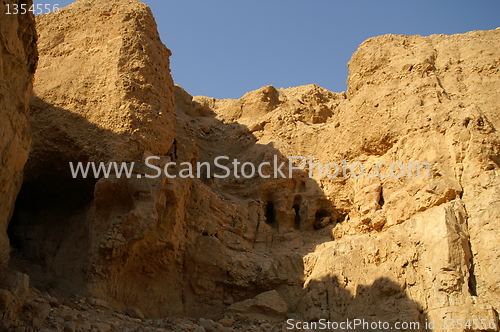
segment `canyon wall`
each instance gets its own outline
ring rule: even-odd
[[[161,42],[149,7],[135,0],[125,5],[121,1],[77,1],[56,14],[36,16],[40,58],[31,103],[32,112],[30,119],[34,139],[33,148],[25,168],[25,182],[18,199],[18,207],[11,226],[12,241],[15,247],[20,247],[29,258],[42,261],[47,260],[56,279],[67,280],[68,287],[74,289],[83,284],[87,274],[80,269],[86,263],[91,229],[85,221],[88,208],[92,204],[96,179],[81,177],[74,179],[69,165],[70,161],[76,167],[78,162],[92,162],[111,161],[128,162],[142,158],[144,154],[167,154],[173,142],[174,128],[173,86],[169,66],[170,52]]]
[[[23,168],[28,156],[32,139],[28,121],[29,107],[29,100],[32,88],[34,74],[37,63],[36,35],[34,18],[31,14],[21,15],[7,14],[3,7],[0,13],[0,116],[1,120],[0,125],[0,162],[1,166],[0,179],[0,263],[5,264],[9,257],[10,247],[7,235],[7,226],[13,212],[15,200],[23,181]],[[15,1],[5,1],[3,5],[12,5]],[[29,0],[28,5],[33,4]]]
[[[58,289],[105,299],[114,309],[139,308],[149,317],[182,316],[218,318],[237,315],[283,321],[287,316],[302,320],[364,318],[375,321],[441,321],[445,318],[488,319],[496,330],[499,304],[498,199],[500,158],[498,129],[500,125],[499,92],[500,30],[472,32],[453,36],[380,36],[362,43],[349,63],[348,91],[337,94],[315,85],[284,89],[265,86],[237,100],[192,96],[171,81],[168,65],[169,52],[160,41],[150,9],[137,1],[78,0],[56,15],[37,16],[40,59],[31,105],[34,142],[10,232],[14,246],[42,266]],[[254,164],[288,161],[289,156],[311,157],[311,162],[361,162],[367,176],[320,176],[318,166],[289,171],[288,164],[281,169],[286,176],[274,178],[272,166],[264,172],[271,178],[235,176],[233,159]],[[114,170],[108,177],[72,177],[69,164],[79,162],[117,161],[136,166],[128,179]],[[373,177],[376,163],[426,162],[420,176]],[[228,156],[222,163],[233,173],[225,179],[214,176],[216,156]],[[205,163],[199,175],[182,179],[186,166]],[[149,159],[161,171],[168,162],[175,162],[169,177],[144,163]],[[387,166],[380,173],[390,174]]]
[[[322,244],[304,257],[304,294],[297,307],[297,313],[308,321],[328,318],[333,321],[349,318],[365,317],[375,321],[441,321],[445,319],[496,319],[499,280],[496,270],[499,257],[497,247],[498,205],[499,137],[496,129],[499,124],[498,90],[499,58],[498,46],[500,34],[499,29],[451,36],[383,36],[370,39],[361,45],[349,63],[348,91],[339,95],[314,86],[277,90],[269,86],[247,94],[239,100],[220,100],[195,96],[194,101],[213,111],[221,120],[245,125],[253,132],[258,144],[273,144],[286,156],[313,156],[313,162],[361,162],[365,169],[365,177],[319,177],[317,166],[309,170],[335,210],[347,213],[346,220],[335,225],[332,232],[333,240]],[[425,162],[429,164],[429,178],[418,177],[415,168],[411,177],[406,172],[397,177],[378,178],[373,171],[379,162],[392,163]],[[389,175],[389,166],[380,173]]]
[[[14,212],[16,198],[23,182],[23,168],[28,158],[32,141],[32,133],[30,128],[29,119],[30,108],[29,103],[38,56],[36,45],[35,18],[30,12],[23,15],[7,14],[6,5],[10,6],[12,12],[13,5],[18,2],[11,0],[5,0],[0,11],[0,331],[6,331],[12,326],[27,326],[31,328],[40,327],[49,313],[49,307],[33,301],[35,296],[30,289],[29,279],[28,275],[10,269],[7,264],[11,255],[11,248],[9,239],[7,234],[8,224]],[[32,5],[32,1],[24,1],[28,8]]]

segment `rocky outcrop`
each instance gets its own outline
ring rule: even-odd
[[[16,271],[3,266],[0,269],[0,312],[1,316],[0,323],[0,331],[12,331],[18,329],[36,330],[40,328],[50,313],[50,306],[48,302],[40,300],[41,292],[33,290],[30,284],[28,275]]]
[[[256,297],[239,302],[234,303],[229,306],[226,312],[229,314],[239,314],[245,316],[245,315],[253,318],[257,317],[265,319],[273,319],[277,321],[282,321],[285,319],[288,310],[287,305],[280,296],[276,290],[260,293]]]
[[[336,241],[324,244],[307,256],[305,265],[307,273],[305,285],[308,294],[301,300],[298,310],[306,322],[324,318],[334,321],[341,321],[346,318],[363,319],[369,322],[420,322],[422,331],[426,321],[435,323],[437,328],[443,328],[443,319],[461,319],[465,322],[469,319],[484,319],[490,324],[488,330],[494,330],[496,326],[496,303],[488,301],[485,297],[476,296],[472,288],[472,255],[467,224],[467,216],[461,201],[454,201],[437,206],[417,214],[407,221],[377,235],[367,234],[349,236]]]
[[[89,228],[85,223],[85,211],[93,200],[95,180],[81,177],[74,179],[68,163],[112,161],[128,162],[141,159],[144,154],[167,154],[173,142],[173,85],[169,69],[170,52],[161,42],[149,7],[137,1],[127,2],[126,6],[120,1],[78,1],[57,13],[37,16],[38,45],[40,56],[33,96],[31,100],[32,113],[30,118],[34,137],[33,149],[25,169],[26,178],[19,199],[19,209],[13,219],[12,238],[16,246],[21,246],[28,256],[36,260],[51,256],[50,263],[57,276],[71,274],[77,280],[83,279],[82,273],[75,266],[81,267],[86,258],[82,253],[88,249]],[[28,231],[25,224],[32,224],[35,219],[37,224]],[[66,257],[77,257],[68,263]]]
[[[36,161],[27,165],[29,172],[34,176],[43,156],[44,162],[56,164],[55,160],[46,160],[48,155],[55,154],[54,159],[61,156],[70,161],[107,161],[111,160],[128,161],[142,157],[143,152],[147,150],[154,154],[166,154],[173,141],[173,85],[169,69],[169,57],[171,53],[161,42],[149,7],[137,1],[133,1],[124,6],[118,1],[76,1],[56,15],[37,15],[37,30],[39,37],[40,60],[32,103],[33,111],[31,119],[34,126],[35,144],[31,159]]]
[[[23,180],[23,169],[31,146],[32,136],[28,118],[30,110],[29,103],[38,56],[36,45],[35,18],[30,12],[23,15],[7,14],[3,8],[0,12],[0,144],[0,318],[0,331],[7,331],[10,327],[21,326],[33,329],[41,326],[50,311],[48,305],[41,304],[34,301],[35,296],[30,288],[28,276],[8,268],[7,263],[10,257],[10,244],[7,234],[8,224],[13,214],[15,201]],[[2,6],[8,5],[12,6],[16,1],[7,0],[3,2]],[[25,1],[28,8],[32,5],[32,1]]]
[[[498,109],[497,102],[499,95],[493,83],[499,72],[498,54],[499,30],[494,31],[471,32],[464,35],[420,37],[384,36],[372,39],[362,44],[349,64],[350,71],[348,97],[349,102],[358,112],[345,124],[340,121],[340,127],[353,131],[341,146],[354,147],[358,156],[349,151],[345,154],[368,163],[382,161],[427,161],[432,165],[430,179],[423,181],[408,178],[379,180],[365,179],[353,181],[354,218],[334,231],[337,239],[348,234],[347,240],[355,241],[356,233],[378,233],[380,220],[385,221],[380,238],[395,231],[393,225],[400,224],[410,227],[413,220],[421,220],[413,228],[421,227],[431,220],[428,231],[439,235],[440,220],[445,220],[447,231],[440,237],[447,246],[438,251],[439,243],[426,245],[424,236],[413,244],[401,245],[406,248],[416,247],[438,253],[418,260],[420,266],[425,265],[432,271],[428,279],[416,283],[417,287],[438,287],[438,293],[424,291],[426,300],[415,293],[411,284],[388,274],[381,276],[400,284],[412,300],[420,304],[431,320],[453,319],[482,315],[494,317],[492,308],[498,309],[497,276],[494,272],[498,263],[495,257],[496,219],[498,208],[492,200],[498,188]],[[459,215],[446,208],[448,201],[465,207]],[[388,136],[393,138],[386,151],[373,151],[372,146],[381,146]],[[350,286],[370,285],[373,281],[369,278],[353,283],[348,276]],[[360,126],[355,123],[369,120],[373,126]],[[462,220],[465,226],[457,227],[454,220]],[[397,264],[397,254],[391,259]],[[398,273],[405,275],[405,267]],[[423,271],[416,274],[426,277]],[[362,135],[356,130],[366,130]],[[478,184],[481,177],[485,182]]]
[[[282,159],[282,154],[272,146],[257,146],[250,131],[240,125],[225,124],[213,117],[198,121],[189,115],[196,113],[190,95],[175,87],[177,110],[175,131],[172,99],[174,90],[168,71],[168,53],[157,37],[149,9],[137,1],[122,7],[118,1],[79,1],[61,11],[56,20],[49,15],[37,17],[41,61],[32,101],[35,144],[26,169],[27,178],[19,199],[19,207],[12,224],[12,237],[25,255],[44,266],[47,272],[65,291],[83,293],[105,299],[115,308],[139,307],[149,318],[170,315],[215,318],[222,315],[228,305],[279,287],[284,291],[280,296],[290,303],[296,303],[301,286],[302,270],[301,254],[290,250],[302,246],[304,241],[294,229],[313,229],[317,211],[323,209],[324,213],[334,213],[314,181],[299,174],[292,178],[267,182],[257,178],[243,185],[236,179],[170,179],[166,177],[148,178],[152,170],[145,167],[144,159],[152,155],[162,156],[157,164],[206,161],[214,165],[210,153],[220,152],[232,157],[273,159],[275,155]],[[69,161],[116,161],[134,162],[137,167],[130,179],[113,175],[99,179],[70,178]],[[199,134],[198,127],[202,124],[213,128],[214,135]],[[70,82],[84,82],[85,88],[73,86]],[[229,142],[224,135],[241,139]],[[320,237],[330,238],[326,228]],[[294,216],[299,208],[303,219]],[[143,67],[132,67],[138,60]]]
[[[1,120],[0,125],[0,162],[1,166],[0,179],[0,263],[5,264],[9,257],[10,247],[7,235],[7,226],[13,212],[15,200],[23,180],[22,169],[28,157],[31,143],[31,133],[28,120],[29,108],[29,99],[32,88],[33,77],[37,62],[36,37],[34,17],[29,13],[25,15],[18,15],[8,14],[2,9],[0,16],[0,114]],[[3,5],[12,5],[15,1],[5,1]],[[33,4],[29,0],[28,5]]]
[[[168,52],[159,40],[148,7],[133,1],[124,6],[117,1],[79,1],[63,10],[56,21],[50,16],[38,17],[41,57],[33,101],[35,140],[12,229],[12,237],[27,257],[41,264],[60,289],[105,300],[109,307],[125,311],[135,307],[147,317],[183,316],[223,319],[218,323],[200,318],[198,328],[217,330],[240,319],[283,319],[288,316],[304,320],[361,318],[386,321],[440,322],[444,319],[486,319],[497,328],[498,284],[496,241],[499,152],[498,80],[500,31],[485,31],[453,36],[381,36],[364,42],[349,63],[349,91],[334,93],[314,85],[279,90],[270,86],[248,93],[239,100],[219,100],[207,97],[192,97],[180,87],[172,84],[168,69]],[[310,162],[362,162],[367,176],[320,176],[317,165],[290,172],[286,164],[281,171],[290,176],[263,178],[257,175],[245,176],[233,159],[254,165],[285,161],[292,156],[312,157]],[[68,161],[115,161],[136,165],[129,179],[115,173],[96,179],[71,178]],[[376,163],[427,162],[421,176],[375,177]],[[228,156],[224,163],[232,175],[222,179],[214,174],[216,156]],[[145,163],[149,156],[158,156],[153,164],[161,169],[159,174]],[[177,164],[168,169],[173,178],[161,172],[170,161]],[[192,177],[181,178],[190,164],[194,169]]]
[[[297,312],[307,320],[353,318],[365,316],[385,320],[441,321],[482,315],[496,322],[497,298],[495,231],[497,209],[495,201],[498,185],[498,91],[495,86],[499,71],[498,54],[499,30],[474,32],[452,36],[383,36],[371,39],[362,44],[349,63],[349,89],[346,93],[335,94],[315,86],[276,90],[270,86],[247,94],[239,100],[220,100],[204,97],[194,97],[191,115],[199,119],[204,115],[214,113],[224,124],[236,121],[252,130],[257,145],[271,143],[285,156],[313,156],[315,162],[361,162],[370,176],[343,178],[319,177],[317,167],[311,171],[333,210],[349,214],[344,222],[334,223],[333,241],[322,244],[313,252],[304,256],[306,296],[297,304]],[[412,176],[377,178],[373,168],[377,163],[410,162],[429,162],[429,178]],[[387,245],[412,251],[407,255],[395,249],[384,249]],[[425,270],[415,270],[412,261]],[[431,233],[435,240],[425,240]]]
[[[318,209],[334,212],[314,182],[297,173],[293,178],[263,181],[257,177],[244,182],[234,177],[218,179],[203,173],[203,178],[169,178],[164,175],[157,178],[144,179],[156,172],[145,167],[140,178],[125,179],[112,176],[107,179],[100,179],[96,184],[91,224],[92,244],[90,255],[93,274],[92,288],[95,295],[105,298],[116,307],[136,305],[148,316],[160,317],[168,315],[216,318],[221,316],[228,305],[253,297],[262,292],[278,288],[282,290],[281,297],[293,305],[299,298],[303,272],[301,254],[296,250],[305,244],[298,229],[312,230]],[[177,164],[205,162],[213,166],[213,157],[219,154],[244,161],[272,160],[275,155],[282,160],[282,154],[274,147],[256,145],[252,134],[242,125],[225,124],[214,118],[195,119],[178,109],[174,155],[162,157],[161,164],[171,160]],[[323,229],[315,236],[326,241],[331,237],[328,229]],[[303,220],[296,216],[293,205],[302,210]],[[179,176],[182,166],[168,171]],[[155,296],[144,297],[144,292]],[[309,238],[309,244],[318,239]]]
[[[261,114],[259,118],[232,111],[235,101],[222,101],[200,97],[193,99],[199,104],[209,107],[224,121],[237,121],[253,129],[258,144],[271,142],[287,155],[311,155],[323,164],[345,160],[362,162],[372,176],[375,163],[423,161],[430,163],[430,179],[409,177],[379,179],[375,177],[316,179],[335,209],[349,212],[348,220],[335,226],[333,233],[334,241],[323,244],[315,252],[305,256],[304,265],[307,295],[300,302],[297,309],[303,317],[312,320],[329,317],[333,320],[349,317],[354,318],[365,315],[383,320],[408,318],[421,321],[483,316],[496,322],[498,274],[494,272],[498,264],[495,245],[498,208],[495,203],[498,189],[498,93],[495,84],[499,71],[498,52],[499,30],[474,32],[452,36],[383,36],[371,39],[362,44],[349,63],[349,90],[344,94],[331,95],[324,93],[332,114],[325,123],[316,125],[299,117],[304,107],[289,106],[290,89],[277,90],[274,100],[267,98],[274,111]],[[242,99],[244,105],[256,105],[268,95],[267,88],[254,100]],[[320,87],[294,88],[305,96]],[[384,249],[387,245],[404,250],[418,250],[406,255],[395,249]],[[412,261],[427,271],[413,271]],[[427,244],[428,232],[438,237]],[[413,232],[422,227],[426,229],[417,236]],[[393,310],[378,307],[382,303]]]

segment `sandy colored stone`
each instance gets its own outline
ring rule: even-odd
[[[139,309],[135,308],[127,308],[124,312],[124,314],[133,318],[138,318],[136,319],[144,320],[145,318],[141,311]]]
[[[193,97],[193,108],[200,104],[208,107],[225,123],[236,121],[247,126],[256,138],[256,145],[273,143],[285,156],[314,156],[315,161],[340,163],[342,159],[362,162],[371,174],[377,162],[395,162],[424,161],[429,163],[429,179],[399,178],[320,179],[315,177],[333,209],[349,215],[344,222],[336,223],[333,233],[335,240],[352,242],[359,234],[368,233],[373,235],[362,240],[380,250],[379,239],[399,224],[405,224],[423,212],[450,202],[464,206],[461,218],[468,221],[461,233],[441,233],[435,242],[425,246],[430,250],[437,250],[435,254],[418,258],[420,264],[440,264],[438,257],[446,252],[452,265],[437,268],[428,281],[417,281],[418,285],[438,283],[439,292],[429,296],[430,289],[424,289],[422,297],[414,293],[405,300],[415,306],[406,313],[402,304],[397,305],[403,315],[416,319],[422,319],[418,308],[424,308],[425,315],[438,319],[463,315],[476,304],[497,306],[497,251],[495,246],[496,200],[498,193],[498,135],[495,128],[499,126],[498,91],[495,84],[499,71],[498,55],[499,31],[474,31],[463,35],[422,37],[416,36],[382,36],[371,39],[362,44],[349,63],[348,92],[332,96],[315,86],[275,90],[269,86],[246,95],[239,100],[220,100],[204,97]],[[368,262],[351,263],[366,255],[344,251],[341,255],[355,270],[354,275],[369,292],[377,292],[377,287],[388,287],[398,294],[402,286],[396,277],[382,273],[377,280],[367,280],[358,269]],[[323,95],[331,112],[323,125],[296,116],[308,107],[306,95],[311,95],[311,90]],[[311,319],[326,318],[333,309],[321,309],[320,302],[313,300],[300,309],[302,314]],[[305,272],[312,268],[332,278],[334,273],[328,273],[330,264],[319,264],[305,256]],[[333,292],[343,290],[347,284],[357,286],[351,279],[336,274]],[[346,308],[360,314],[365,312],[361,305],[348,299],[356,293],[354,289],[344,300]],[[464,242],[463,249],[440,250],[439,241]],[[305,106],[297,107],[289,96],[293,93]],[[331,282],[317,278],[320,290]],[[429,216],[437,228],[439,216]],[[263,112],[248,109],[248,105],[254,105]],[[416,274],[425,279],[427,275],[422,271]],[[409,249],[413,244],[398,244]],[[398,316],[393,312],[385,318]],[[335,317],[345,317],[346,311]]]
[[[270,291],[259,294],[255,297],[241,302],[234,303],[228,307],[226,312],[229,314],[239,314],[248,316],[252,318],[260,318],[271,319],[281,321],[285,318],[288,309],[286,304],[280,296],[275,290]]]
[[[134,1],[124,7],[118,1],[78,1],[62,11],[56,24],[49,15],[39,17],[41,61],[35,88],[34,108],[35,148],[25,183],[32,197],[20,195],[19,234],[24,253],[45,266],[58,282],[58,287],[75,292],[84,291],[121,311],[131,307],[140,309],[146,317],[190,317],[217,320],[232,312],[260,314],[261,319],[284,319],[287,314],[304,320],[362,318],[369,320],[421,322],[471,316],[492,319],[499,308],[497,231],[498,221],[499,124],[498,89],[500,30],[472,32],[453,36],[381,36],[364,41],[349,63],[348,91],[334,93],[315,85],[278,90],[270,85],[248,93],[238,100],[193,97],[170,81],[167,58],[169,53],[159,40],[148,8]],[[316,169],[295,171],[290,178],[266,179],[231,176],[222,180],[203,170],[198,178],[146,178],[145,157],[160,154],[158,164],[207,162],[213,170],[215,157],[222,155],[243,162],[287,161],[288,156],[312,156],[313,162],[362,162],[369,173],[380,162],[428,162],[428,178],[393,177],[321,178]],[[91,181],[63,182],[62,164],[70,160],[115,160],[142,163],[130,179],[113,175]],[[66,195],[61,200],[40,189],[44,183],[65,183]],[[178,176],[181,167],[170,170]]]
[[[173,142],[174,132],[173,83],[170,76],[169,61],[170,51],[161,43],[151,11],[147,5],[137,1],[77,1],[58,13],[37,16],[38,47],[41,61],[35,79],[34,93],[31,99],[34,144],[25,170],[26,180],[18,200],[20,216],[13,226],[13,238],[29,259],[38,260],[42,251],[53,257],[48,263],[58,277],[64,275],[65,288],[78,293],[87,280],[81,269],[86,261],[87,241],[89,226],[84,226],[86,210],[76,216],[71,211],[87,206],[92,198],[96,179],[72,178],[69,162],[103,161],[138,162],[146,155],[167,153]],[[64,226],[53,232],[49,225],[58,219]],[[30,213],[35,205],[38,212]],[[37,226],[29,226],[35,219]],[[39,196],[35,203],[32,195]]]
[[[8,15],[3,9],[0,13],[0,61],[0,122],[0,252],[0,263],[5,264],[9,257],[10,248],[7,233],[7,226],[13,212],[15,200],[23,180],[23,168],[28,156],[32,140],[32,136],[28,120],[29,110],[29,99],[33,85],[33,76],[37,64],[38,54],[36,48],[36,37],[34,16],[30,13],[23,15]],[[11,0],[3,2],[2,6],[15,4]],[[28,1],[25,5],[30,6],[33,1]]]
[[[170,51],[161,43],[153,16],[148,6],[138,1],[128,1],[125,6],[121,1],[102,1],[80,0],[66,7],[57,15],[50,14],[37,16],[38,45],[40,60],[31,103],[33,110],[31,118],[35,141],[27,171],[29,177],[37,177],[41,168],[56,167],[63,170],[68,168],[68,162],[87,161],[123,161],[140,160],[145,150],[155,154],[166,154],[173,141],[173,83],[170,76],[169,63]]]

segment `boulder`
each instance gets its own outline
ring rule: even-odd
[[[271,290],[257,295],[254,298],[239,302],[234,303],[229,306],[226,312],[228,314],[238,314],[247,316],[256,319],[265,319],[281,321],[286,317],[287,311],[287,305],[276,290]]]

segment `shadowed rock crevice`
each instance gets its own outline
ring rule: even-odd
[[[298,321],[300,326],[306,322],[316,322],[317,327],[321,319],[336,323],[351,321],[351,330],[360,331],[381,331],[389,329],[400,331],[408,330],[421,331],[429,331],[429,320],[420,303],[413,301],[404,291],[399,284],[388,278],[377,278],[371,284],[352,287],[348,285],[348,280],[343,276],[332,275],[334,276],[325,276],[320,279],[307,281],[304,288],[304,295],[299,304],[299,311],[303,314],[302,318],[293,320],[296,325]],[[408,324],[404,326],[398,325],[402,323]],[[357,320],[356,325],[353,320]]]

